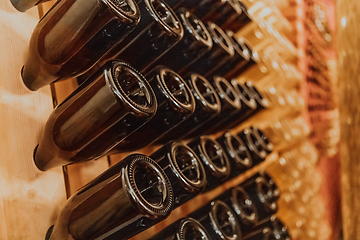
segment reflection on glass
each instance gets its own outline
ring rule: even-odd
[[[138,22],[140,18],[140,12],[136,3],[132,0],[106,0],[102,1],[96,0],[66,0],[62,1],[58,1],[54,6],[40,21],[35,28],[30,40],[29,49],[26,62],[22,70],[22,77],[25,84],[30,90],[36,90],[55,81],[62,80],[76,76],[84,72],[93,66],[107,51],[131,32]]]
[[[146,79],[142,75],[125,63],[120,61],[110,61],[101,69],[73,92],[67,99],[54,109],[47,122],[39,144],[35,152],[34,157],[35,162],[39,169],[46,170],[53,167],[97,158],[109,152],[112,148],[125,139],[138,128],[148,121],[155,114],[157,107],[155,95]]]

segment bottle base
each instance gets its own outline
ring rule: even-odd
[[[47,231],[45,236],[45,240],[49,240],[51,235],[53,231],[54,225],[52,225]]]

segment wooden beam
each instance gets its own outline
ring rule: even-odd
[[[338,65],[340,108],[341,147],[342,183],[342,194],[343,226],[344,240],[349,240],[360,239],[360,177],[360,166],[359,162],[360,150],[360,108],[359,104],[360,96],[360,83],[359,79],[360,73],[360,34],[359,30],[360,14],[360,6],[358,0],[336,0],[337,42]]]

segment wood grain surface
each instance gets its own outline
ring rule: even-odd
[[[46,231],[53,223],[61,207],[66,199],[62,168],[57,168],[44,173],[37,169],[33,161],[33,151],[38,141],[44,124],[52,109],[52,100],[49,86],[36,92],[29,91],[22,82],[20,74],[26,56],[29,40],[33,29],[38,21],[38,10],[34,8],[25,13],[16,12],[9,0],[0,0],[0,77],[0,160],[0,239],[20,240],[27,239],[31,240],[44,239]]]
[[[360,98],[360,84],[359,80],[360,72],[360,34],[359,30],[360,14],[360,6],[358,0],[336,0],[337,20],[337,42],[338,64],[340,99],[340,112],[341,144],[342,186],[343,226],[344,240],[349,240],[360,239],[360,178],[359,180],[360,170],[359,158],[360,152],[360,142],[359,138],[360,132],[360,108],[358,102]]]

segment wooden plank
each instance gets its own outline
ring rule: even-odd
[[[360,239],[360,180],[359,182],[360,168],[359,162],[360,146],[359,136],[360,134],[360,108],[358,102],[360,98],[360,85],[359,80],[360,70],[359,66],[360,62],[360,34],[358,30],[358,25],[360,21],[360,6],[358,0],[338,0],[336,3],[337,38],[338,70],[340,106],[340,120],[341,138],[340,142],[342,185],[342,215],[344,240],[349,240]]]
[[[61,167],[43,173],[37,169],[32,158],[34,148],[37,144],[44,124],[52,109],[51,95],[48,87],[36,92],[29,91],[22,82],[20,74],[21,68],[24,62],[31,33],[38,20],[38,13],[36,8],[32,9],[26,13],[17,12],[12,6],[9,0],[0,0],[0,43],[1,47],[0,70],[0,114],[1,118],[0,135],[2,141],[0,148],[0,239],[20,240],[25,239],[43,239],[48,228],[53,224],[61,206],[66,201],[63,174]]]

